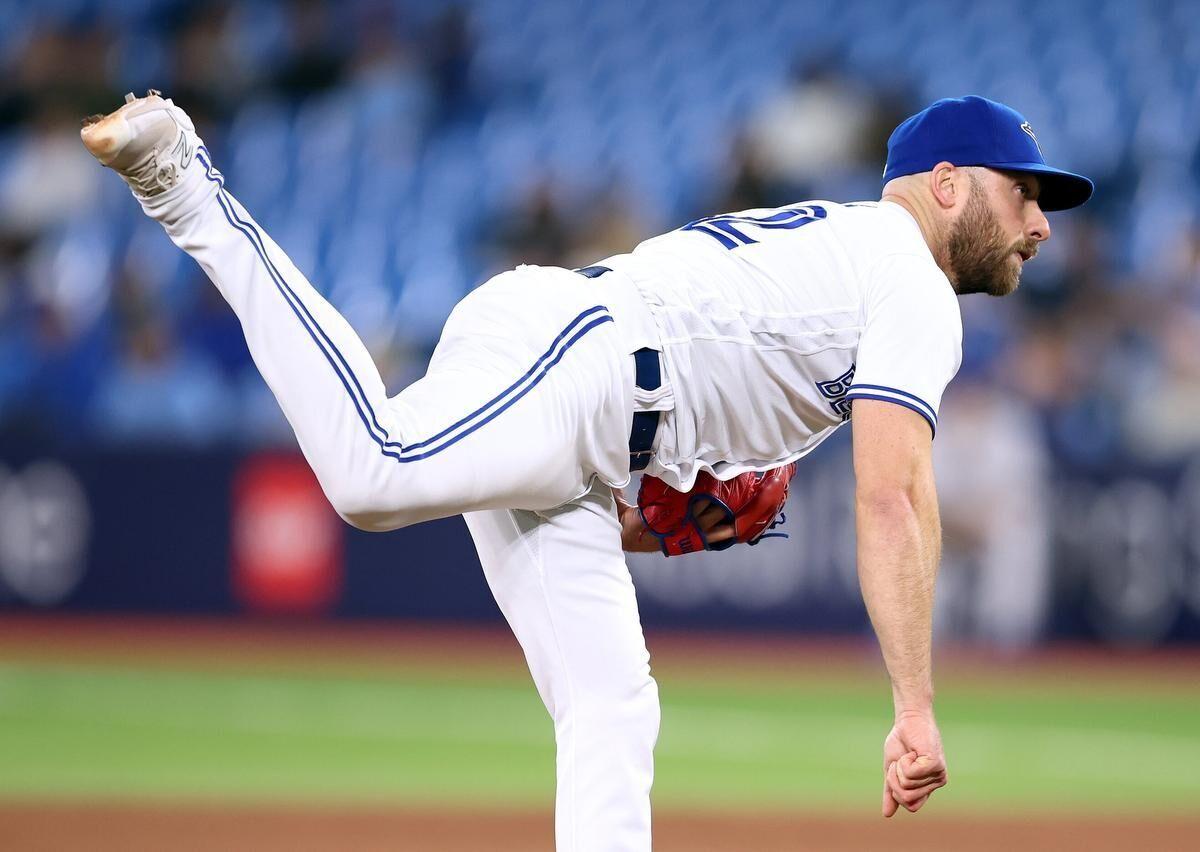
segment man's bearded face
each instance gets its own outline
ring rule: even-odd
[[[1017,289],[1022,266],[1020,252],[1031,258],[1037,252],[1037,243],[1023,237],[1013,241],[1006,239],[995,214],[989,205],[982,182],[974,175],[970,174],[971,189],[966,208],[952,227],[947,247],[950,268],[955,281],[955,289],[958,294],[985,293],[992,296],[1005,296]]]

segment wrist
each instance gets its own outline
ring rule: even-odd
[[[893,686],[893,700],[896,719],[906,715],[932,715],[934,695],[931,686],[914,689],[901,690]]]

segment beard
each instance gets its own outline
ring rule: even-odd
[[[996,297],[1008,295],[1017,289],[1022,268],[1021,262],[1013,258],[1014,252],[1022,251],[1031,256],[1037,251],[1036,242],[1023,239],[1011,243],[1006,240],[993,212],[986,202],[983,189],[977,178],[971,175],[971,192],[966,208],[952,227],[947,245],[947,254],[949,269],[956,293],[960,295],[983,293]]]

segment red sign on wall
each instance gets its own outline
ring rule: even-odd
[[[235,598],[249,609],[263,613],[311,614],[327,611],[335,604],[342,589],[343,569],[342,524],[324,496],[313,473],[301,458],[284,456],[257,456],[246,460],[234,478],[232,508],[232,581]]]

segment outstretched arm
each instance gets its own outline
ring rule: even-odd
[[[862,592],[892,683],[896,721],[884,744],[883,816],[891,817],[901,805],[913,813],[922,807],[933,791],[947,783],[946,765],[933,710],[931,639],[934,583],[940,556],[940,526],[931,457],[931,435],[928,423],[918,414],[889,402],[858,398],[853,407],[853,431],[859,576]]]

